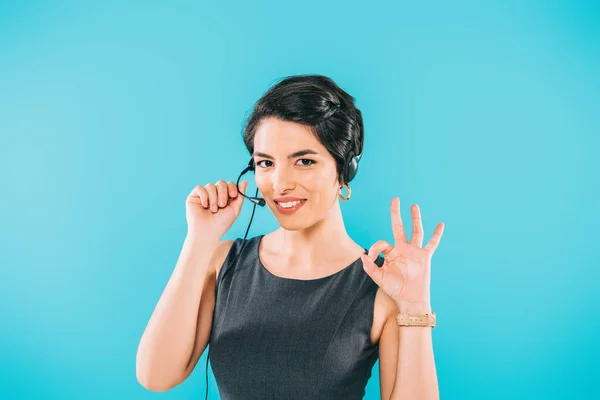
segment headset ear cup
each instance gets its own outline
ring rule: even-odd
[[[355,157],[352,157],[349,161],[346,171],[346,178],[345,176],[346,183],[348,183],[353,180],[353,179],[356,175],[358,167],[358,163]]]
[[[356,175],[358,168],[358,164],[360,157],[361,156],[355,156],[354,152],[352,150],[349,155],[349,159],[344,172],[344,177],[345,183],[349,183]]]

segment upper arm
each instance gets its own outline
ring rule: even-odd
[[[398,363],[399,329],[395,317],[395,311],[389,314],[384,325],[379,342],[379,364],[380,386],[381,399],[386,400],[390,399],[396,376]]]
[[[191,357],[186,368],[182,381],[186,379],[192,372],[208,344],[212,331],[213,315],[215,304],[215,288],[217,276],[234,241],[232,240],[225,240],[218,243],[217,247],[209,263],[208,271],[205,278],[203,285],[197,320],[195,341]]]

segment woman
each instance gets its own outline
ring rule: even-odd
[[[436,322],[429,303],[430,261],[442,235],[443,224],[439,223],[430,242],[423,248],[423,232],[418,205],[412,206],[413,234],[409,243],[402,225],[397,196],[390,202],[395,245],[379,240],[368,251],[360,246],[346,232],[338,199],[349,200],[351,193],[349,183],[356,172],[364,141],[362,116],[352,97],[327,77],[316,75],[290,76],[272,87],[257,103],[245,126],[244,136],[258,190],[281,226],[275,231],[249,239],[221,240],[240,213],[243,200],[235,183],[221,181],[194,188],[186,202],[188,233],[178,263],[141,339],[137,360],[138,381],[150,390],[165,391],[186,380],[210,341],[209,355],[221,399],[361,399],[375,361],[380,359],[380,387],[382,399],[433,399],[439,397],[431,339],[431,326]],[[407,314],[418,315],[427,326],[403,326]],[[240,186],[240,193],[245,194],[246,180]]]

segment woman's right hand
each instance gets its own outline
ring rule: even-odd
[[[188,226],[188,234],[217,234],[219,239],[227,232],[240,213],[244,197],[238,193],[235,183],[219,180],[214,184],[210,183],[203,186],[199,185],[195,187],[186,199],[186,218]],[[241,193],[245,193],[248,182],[243,180],[239,185]]]

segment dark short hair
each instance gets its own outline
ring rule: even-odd
[[[257,128],[265,118],[276,118],[281,120],[299,123],[308,127],[310,131],[326,148],[336,161],[337,175],[340,182],[344,183],[343,172],[348,155],[352,151],[356,154],[361,154],[363,150],[364,138],[364,129],[361,111],[355,106],[355,98],[343,90],[331,78],[321,75],[297,75],[287,77],[272,86],[268,90],[255,104],[244,125],[243,138],[246,147],[252,156],[254,149],[254,139]]]

